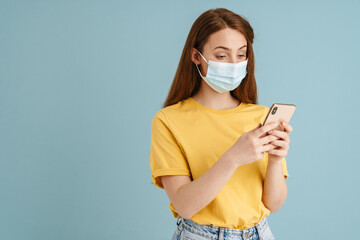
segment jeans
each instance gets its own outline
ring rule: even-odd
[[[172,237],[172,240],[230,240],[273,240],[275,239],[271,231],[267,221],[266,217],[261,220],[258,224],[252,227],[243,230],[237,229],[226,228],[209,225],[205,225],[199,224],[189,219],[180,218],[178,218],[177,227]]]

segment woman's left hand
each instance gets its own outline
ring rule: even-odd
[[[272,130],[268,132],[271,135],[278,137],[278,139],[273,141],[268,144],[271,144],[278,148],[276,148],[269,151],[268,150],[268,155],[269,161],[274,161],[278,160],[279,161],[287,155],[289,147],[290,140],[289,135],[292,131],[293,130],[292,126],[287,123],[285,121],[281,123],[285,131],[277,130]]]

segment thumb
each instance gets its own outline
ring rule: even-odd
[[[253,129],[254,132],[257,128],[258,129],[263,125],[260,123]]]

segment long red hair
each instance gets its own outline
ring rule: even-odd
[[[247,74],[238,87],[230,92],[233,97],[245,103],[250,103],[257,104],[257,89],[254,72],[254,54],[252,46],[254,35],[253,30],[249,23],[246,19],[231,11],[223,8],[218,8],[206,11],[197,18],[192,26],[187,38],[179,63],[176,73],[167,97],[162,107],[166,107],[175,104],[182,100],[194,95],[199,89],[201,82],[201,78],[198,73],[195,65],[191,60],[191,50],[193,47],[202,52],[205,44],[211,34],[226,28],[237,30],[243,34],[247,41],[247,57],[248,61],[247,66]]]

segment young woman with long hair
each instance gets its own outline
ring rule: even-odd
[[[284,131],[275,130],[276,124],[261,125],[269,109],[265,106],[257,104],[257,89],[254,72],[253,29],[245,18],[227,9],[219,8],[206,11],[196,19],[188,35],[172,85],[163,107],[155,115],[152,122],[150,161],[153,182],[155,186],[165,189],[170,201],[169,207],[174,217],[179,219],[172,239],[274,239],[266,217],[281,208],[287,196],[287,187],[285,179],[289,176],[285,160],[289,147],[289,135],[293,127],[283,121]]]

